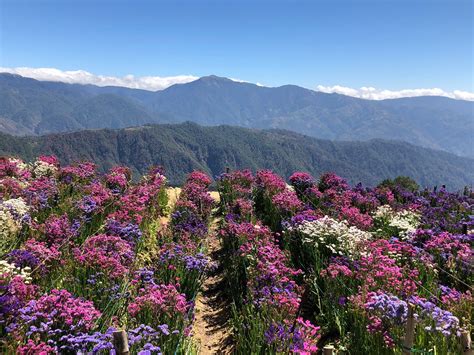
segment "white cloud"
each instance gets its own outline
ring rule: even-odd
[[[117,86],[155,91],[164,89],[174,84],[191,82],[198,79],[198,76],[186,75],[172,76],[168,77],[150,76],[137,77],[132,75],[127,75],[123,77],[106,76],[102,75],[96,75],[83,70],[65,71],[53,68],[32,68],[24,67],[10,68],[0,67],[0,72],[5,72],[44,81],[55,81],[78,84],[91,84],[99,86]]]
[[[474,101],[474,93],[470,92],[457,90],[450,92],[445,91],[439,88],[406,89],[395,91],[383,89],[379,89],[372,87],[362,87],[358,89],[346,87],[338,85],[332,86],[328,86],[318,85],[316,88],[317,91],[328,93],[336,93],[359,98],[373,100],[379,100],[400,98],[405,97],[428,96],[442,96],[455,99]]]
[[[247,83],[254,84],[261,87],[267,87],[267,86],[263,84],[258,82],[254,83],[253,83],[249,81],[244,80],[235,78],[228,78],[231,80],[235,82],[242,83]]]
[[[14,68],[0,67],[0,71],[32,78],[43,81],[56,81],[74,84],[91,84],[99,86],[116,86],[147,90],[155,91],[164,89],[174,84],[187,83],[199,79],[199,77],[191,75],[182,75],[165,77],[153,76],[145,76],[139,77],[132,75],[128,75],[121,77],[97,75],[84,70],[65,71],[54,68],[40,68],[18,67]],[[474,101],[474,93],[465,91],[456,90],[448,92],[438,88],[424,89],[407,89],[395,91],[389,90],[379,89],[372,87],[362,87],[358,89],[338,85],[332,86],[328,86],[318,85],[315,90],[328,93],[336,93],[365,99],[378,100],[406,97],[425,96],[443,96],[455,99]],[[243,82],[248,83],[248,81],[234,78],[229,78],[236,82]],[[257,82],[256,85],[261,86],[266,86]]]

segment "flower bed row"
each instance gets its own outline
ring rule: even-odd
[[[205,175],[196,172],[190,175],[172,215],[170,226],[160,226],[159,219],[167,210],[166,180],[159,169],[154,168],[137,183],[132,183],[130,169],[117,166],[104,175],[97,174],[94,164],[86,162],[60,168],[55,157],[41,157],[31,165],[18,160],[4,157],[0,161],[1,196],[0,211],[1,226],[0,299],[0,325],[2,353],[18,353],[22,354],[112,351],[112,332],[119,328],[127,328],[132,353],[166,353],[185,352],[189,347],[188,335],[192,319],[193,299],[198,289],[203,272],[209,263],[201,252],[201,240],[205,236],[212,203],[207,190],[210,180]]]
[[[278,242],[269,228],[255,221],[251,199],[253,178],[248,171],[238,172],[222,175],[217,183],[221,197],[221,207],[224,217],[219,233],[224,251],[223,263],[229,294],[233,301],[233,332],[236,352],[245,354],[282,352],[313,353],[317,351],[317,342],[319,338],[318,328],[300,316],[300,307],[303,288],[297,284],[302,272],[291,267],[288,255],[278,246]]]
[[[346,350],[352,353],[398,353],[402,351],[409,303],[414,306],[416,323],[414,351],[461,352],[460,333],[472,330],[473,240],[471,229],[474,201],[472,193],[467,189],[464,194],[449,193],[446,189],[417,191],[400,184],[382,184],[375,188],[365,188],[359,184],[352,188],[341,178],[333,174],[323,174],[318,182],[306,173],[295,173],[290,178],[290,186],[283,179],[269,171],[259,171],[254,178],[249,171],[238,171],[222,176],[220,186],[222,209],[227,221],[222,232],[224,245],[237,267],[232,275],[232,266],[227,268],[232,285],[239,281],[242,289],[233,291],[242,296],[236,299],[236,305],[243,304],[238,314],[236,330],[238,340],[249,329],[260,329],[260,334],[250,342],[263,342],[262,334],[268,334],[263,346],[275,352],[284,351],[285,347],[272,347],[268,331],[269,323],[292,323],[292,313],[279,306],[280,313],[265,313],[259,302],[269,295],[277,305],[277,290],[284,290],[291,300],[292,291],[300,298],[304,288],[309,290],[300,304],[298,315],[320,326],[321,339],[318,345],[333,344],[341,351]],[[276,259],[278,266],[272,269],[271,285],[280,273],[291,283],[291,292],[276,281],[274,289],[260,280],[266,273],[266,268],[259,264],[271,265]],[[279,340],[288,338],[280,327]],[[263,225],[241,223],[262,221]],[[305,352],[301,349],[289,348],[295,352]],[[264,314],[260,319],[254,314]],[[273,259],[268,260],[267,251]]]

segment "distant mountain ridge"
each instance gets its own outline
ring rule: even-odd
[[[144,173],[151,164],[165,166],[166,174],[172,183],[181,183],[187,173],[195,169],[203,170],[215,177],[227,168],[271,169],[285,177],[298,170],[308,171],[315,176],[330,170],[346,178],[352,183],[362,182],[367,185],[374,185],[385,179],[403,175],[412,177],[423,186],[430,186],[446,184],[449,189],[460,189],[466,185],[472,185],[474,178],[474,159],[459,157],[449,153],[423,148],[397,141],[372,140],[364,142],[351,142],[322,140],[287,131],[277,130],[262,130],[225,126],[204,127],[193,123],[153,125],[115,130],[105,129],[27,137],[17,137],[0,133],[0,155],[15,155],[30,160],[41,154],[53,154],[58,156],[63,164],[83,159],[95,161],[103,171],[117,164],[127,165],[136,173]]]
[[[320,138],[336,140],[368,140],[376,138],[400,140],[429,148],[444,150],[460,155],[474,157],[474,102],[455,100],[443,97],[419,97],[376,101],[360,99],[337,94],[322,93],[292,85],[270,88],[214,76],[203,77],[190,83],[174,85],[164,90],[155,92],[121,87],[103,87],[40,81],[0,72],[0,131],[16,135],[42,134],[96,128],[121,128],[151,123],[176,123],[191,121],[204,125],[216,125],[225,124],[245,127],[286,129]]]

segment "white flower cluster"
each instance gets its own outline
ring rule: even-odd
[[[5,208],[0,205],[0,244],[2,244],[8,240],[9,240],[11,236],[17,232],[19,227],[17,223],[13,218],[9,211]]]
[[[364,244],[372,238],[371,233],[360,230],[353,226],[349,226],[346,221],[337,221],[325,215],[324,217],[315,221],[308,221],[304,222],[295,229],[303,235],[303,243],[312,245],[313,247],[318,248],[322,246],[330,250],[333,254],[344,255],[351,257],[359,253]]]
[[[373,218],[375,219],[382,220],[386,220],[390,219],[394,212],[390,205],[381,205],[383,206],[379,206],[375,212],[373,214]]]
[[[14,217],[20,220],[29,212],[29,208],[28,206],[22,198],[19,198],[15,199],[11,199],[1,202],[1,205],[5,208],[9,210]]]
[[[56,166],[40,160],[38,160],[34,162],[32,170],[36,177],[50,176],[54,175],[57,171],[58,170]]]
[[[373,215],[374,221],[384,228],[388,228],[392,233],[394,232],[398,233],[398,236],[402,238],[406,238],[411,232],[415,231],[418,226],[420,222],[420,215],[415,212],[409,210],[395,211],[388,205],[383,205],[378,208]]]
[[[0,252],[3,252],[6,247],[10,245],[18,232],[21,228],[22,219],[25,217],[29,210],[29,209],[25,202],[20,198],[16,199],[11,199],[1,202],[0,203]]]
[[[15,278],[13,277],[19,276],[23,279],[25,283],[29,283],[32,281],[31,272],[31,268],[29,267],[19,268],[12,264],[11,264],[4,260],[0,260],[0,274],[2,278],[3,279],[7,278],[10,279]]]
[[[28,165],[21,160],[20,159],[12,158],[8,158],[9,162],[15,164],[18,169],[22,170],[26,170],[28,169]]]

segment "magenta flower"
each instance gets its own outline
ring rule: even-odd
[[[285,181],[279,176],[275,174],[269,170],[261,170],[257,172],[256,179],[256,183],[259,188],[267,190],[270,195],[272,195],[285,190],[286,186]]]
[[[61,329],[70,332],[72,329],[75,332],[86,332],[92,329],[101,314],[94,306],[92,301],[84,300],[74,297],[66,290],[58,290],[54,289],[49,293],[44,295],[37,300],[30,301],[24,308],[20,310],[21,315],[19,322],[20,325],[27,325],[31,334],[43,334],[47,335],[49,330],[53,331],[53,335],[55,329]],[[43,324],[48,324],[47,329],[43,329]]]
[[[140,288],[138,296],[128,305],[128,311],[132,317],[138,317],[140,313],[144,312],[155,318],[158,318],[162,316],[170,316],[176,313],[183,314],[187,311],[189,306],[187,302],[184,294],[179,293],[175,285],[170,284],[165,286],[164,284],[158,285],[153,284],[141,289]]]
[[[128,272],[134,258],[134,253],[130,244],[121,238],[116,236],[110,236],[103,234],[89,237],[81,248],[74,251],[75,258],[80,264],[92,269],[103,272],[110,276],[112,278],[119,278]]]

